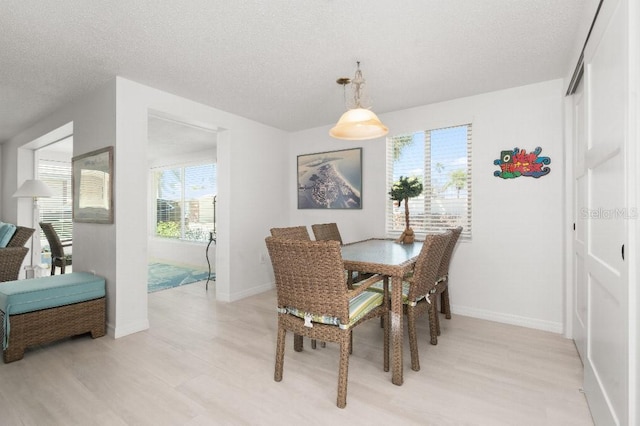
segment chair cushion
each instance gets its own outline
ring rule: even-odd
[[[70,304],[102,297],[105,295],[105,278],[86,272],[74,272],[68,274],[7,282],[0,284],[0,310],[9,315],[17,314]]]
[[[69,274],[24,280],[12,281],[0,284],[0,309],[4,314],[4,336],[3,349],[6,349],[10,328],[9,322],[12,315],[36,311],[100,298],[105,296],[105,278],[86,272],[74,272]]]
[[[420,301],[426,298],[426,295],[422,295],[413,301],[409,301],[408,294],[409,294],[410,282],[406,281],[403,281],[402,286],[402,296],[403,304],[410,304],[414,306]],[[383,283],[380,281],[373,284],[369,289],[376,292],[383,293],[384,289],[383,288]],[[391,291],[391,284],[389,284],[389,291]],[[429,301],[429,299],[426,300]]]
[[[17,228],[16,225],[2,222],[0,222],[0,248],[5,248],[8,244],[12,238],[15,233]]]
[[[322,315],[304,312],[294,307],[281,308],[277,309],[279,313],[287,313],[303,319],[310,314],[312,322],[338,326],[342,329],[348,329],[367,314],[373,309],[379,306],[383,303],[383,293],[368,291],[364,291],[349,301],[349,324],[341,324],[339,318],[332,316]]]

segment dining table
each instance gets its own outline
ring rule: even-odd
[[[380,239],[374,238],[342,245],[342,257],[345,270],[379,274],[390,277],[391,291],[391,306],[390,310],[392,354],[392,383],[396,385],[402,385],[403,381],[403,316],[402,283],[403,277],[412,270],[424,243],[418,241],[408,244],[403,244],[391,239]]]

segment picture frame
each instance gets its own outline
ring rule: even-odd
[[[348,149],[300,155],[297,156],[297,179],[298,209],[362,209],[362,148]]]
[[[114,224],[113,193],[113,182],[114,178],[113,163],[113,145],[71,158],[72,159],[73,220],[77,222]]]

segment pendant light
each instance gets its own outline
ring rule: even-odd
[[[352,85],[353,95],[352,107],[346,106],[349,108],[340,118],[337,124],[330,130],[329,134],[334,138],[348,140],[365,140],[377,138],[384,136],[388,133],[388,129],[378,118],[374,112],[364,105],[364,85],[365,81],[360,70],[360,62],[357,62],[357,69],[353,80],[346,78],[338,78],[337,83],[342,85],[345,92],[347,83]]]

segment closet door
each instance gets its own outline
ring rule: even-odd
[[[574,120],[573,169],[574,173],[573,178],[574,221],[573,244],[573,303],[572,322],[573,338],[580,357],[584,364],[586,353],[587,321],[587,288],[586,261],[587,251],[586,247],[587,233],[587,185],[588,175],[586,165],[587,140],[586,99],[584,92],[584,85],[581,81],[574,95],[574,109],[573,114]]]
[[[627,120],[629,101],[628,70],[628,1],[609,2],[613,9],[608,20],[598,23],[605,26],[599,38],[589,41],[590,45],[585,55],[585,91],[587,98],[588,148],[586,154],[586,210],[577,212],[585,216],[584,278],[586,282],[587,321],[586,352],[583,358],[585,370],[585,392],[596,424],[628,424],[629,406],[629,282],[624,250],[627,232],[628,213],[625,178],[625,141],[628,135]]]

